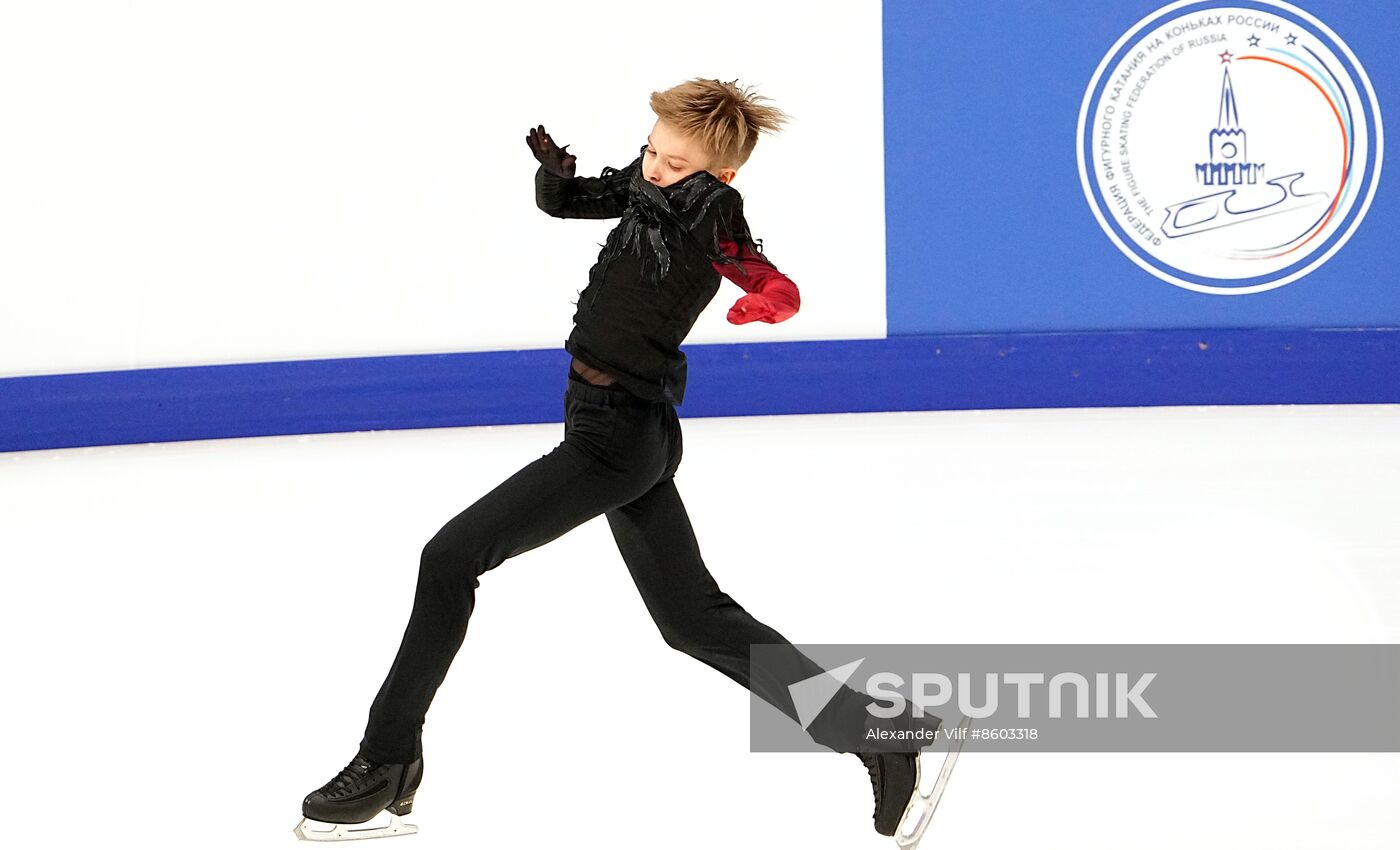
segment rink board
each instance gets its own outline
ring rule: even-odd
[[[1400,331],[1332,331],[1272,329],[894,337],[890,339],[689,346],[690,376],[682,417],[903,410],[1170,405],[1400,403]],[[249,436],[561,421],[568,355],[558,350],[515,351],[278,362],[35,376],[0,380],[0,451]]]

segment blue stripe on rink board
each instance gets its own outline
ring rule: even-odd
[[[688,345],[689,379],[683,417],[908,410],[1236,404],[1400,403],[1400,328],[1375,329],[1220,329],[908,336],[864,340]],[[0,378],[0,451],[273,435],[561,421],[568,355],[561,349],[524,350],[289,361]]]

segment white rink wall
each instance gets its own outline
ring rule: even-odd
[[[781,134],[765,135],[737,179],[751,225],[774,262],[812,296],[799,324],[730,326],[723,314],[743,292],[728,282],[696,325],[691,343],[884,337],[885,283],[882,262],[829,262],[833,238],[867,259],[885,254],[880,4],[833,4],[819,15],[795,17],[790,3],[716,0],[684,26],[655,7],[625,2],[494,4],[486,16],[480,7],[440,0],[391,3],[253,0],[241,3],[22,1],[0,6],[0,289],[0,376],[313,358],[559,347],[568,333],[575,301],[611,222],[553,220],[533,205],[534,160],[524,139],[540,122],[576,155],[581,176],[630,163],[655,122],[648,95],[695,76],[736,79],[793,116]],[[839,181],[841,230],[810,212],[829,205],[832,181]]]

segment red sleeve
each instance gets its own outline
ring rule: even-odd
[[[800,307],[800,298],[798,290],[792,280],[778,270],[772,263],[749,247],[745,246],[741,257],[739,245],[720,235],[719,246],[724,255],[736,259],[747,275],[733,265],[713,261],[713,266],[721,274],[749,293],[761,294],[771,302],[777,311],[774,320],[781,321],[796,313]]]

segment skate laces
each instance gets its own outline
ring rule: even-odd
[[[358,755],[321,789],[329,796],[353,785],[371,771],[375,767],[372,763]]]

